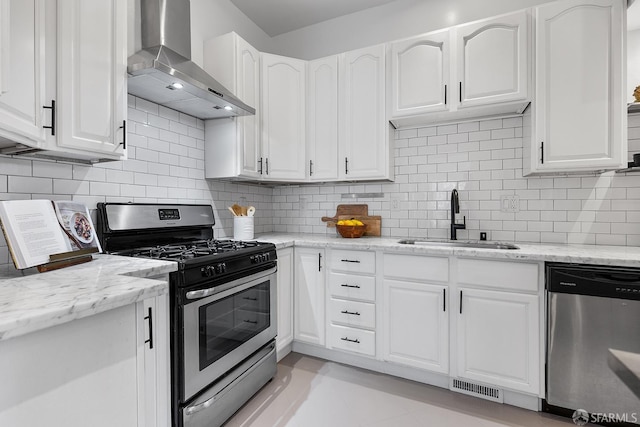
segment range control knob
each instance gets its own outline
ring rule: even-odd
[[[226,264],[224,263],[220,263],[215,266],[215,271],[217,274],[221,274],[225,272],[226,272]]]
[[[214,275],[215,274],[215,270],[213,266],[209,265],[201,268],[201,273],[203,277],[209,277]]]

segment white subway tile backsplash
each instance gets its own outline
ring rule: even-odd
[[[35,162],[33,165],[33,171],[32,176],[37,177],[59,178],[72,179],[72,165],[54,162]]]
[[[53,180],[50,178],[43,178],[20,176],[8,176],[8,193],[21,193],[44,194],[51,194],[53,190]]]

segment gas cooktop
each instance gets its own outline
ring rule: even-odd
[[[266,250],[270,249],[270,244],[253,241],[213,240],[201,240],[186,243],[172,244],[138,248],[112,253],[118,255],[158,259],[183,262],[204,257],[213,257],[210,259],[219,259],[231,256],[246,254],[253,252],[257,249]]]

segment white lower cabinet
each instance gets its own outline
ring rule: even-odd
[[[459,301],[459,316],[457,320],[457,344],[456,359],[458,376],[514,390],[537,394],[539,386],[539,334],[538,295],[478,289],[460,288]]]
[[[294,270],[293,272],[294,260],[293,247],[277,250],[278,265],[277,278],[277,327],[276,348],[278,359],[280,359],[286,355],[285,351],[293,339],[293,296]]]
[[[295,255],[294,315],[294,340],[302,342],[323,346],[325,342],[325,284],[324,261],[324,249],[296,247],[294,251]]]
[[[340,350],[344,350],[370,356],[375,356],[375,332],[367,330],[339,325],[331,323],[329,327],[328,336],[328,347]]]
[[[447,374],[449,370],[449,328],[447,294],[447,286],[384,279],[383,310],[384,316],[383,335],[384,359],[389,361]]]
[[[0,426],[41,426],[56,427],[79,426],[110,426],[166,427],[170,425],[168,326],[167,296],[164,295],[14,338],[0,341],[0,379],[11,387],[0,387]],[[149,335],[149,323],[153,324],[153,336]],[[151,320],[145,319],[151,313]]]

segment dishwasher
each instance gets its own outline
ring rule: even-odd
[[[640,355],[640,268],[631,268],[573,264],[546,263],[547,315],[546,398],[543,402],[543,411],[574,417],[580,415],[579,409],[586,411],[589,421],[610,425],[640,424],[640,400],[609,366],[610,350],[619,350]]]

